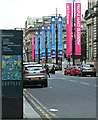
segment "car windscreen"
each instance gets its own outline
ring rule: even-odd
[[[26,69],[24,70],[30,70],[31,71],[38,70],[42,70],[42,66],[29,66],[24,68]]]

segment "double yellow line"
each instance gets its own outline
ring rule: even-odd
[[[48,120],[52,120],[50,117],[50,116],[54,118],[55,118],[56,115],[55,114],[48,111],[34,96],[31,96],[33,95],[28,92],[27,91],[25,88],[23,93],[26,98],[37,108],[37,110],[41,112]]]

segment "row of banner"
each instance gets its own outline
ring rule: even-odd
[[[51,25],[47,25],[47,43],[46,48],[47,46],[47,52],[48,58],[55,57],[56,55],[56,37],[55,39],[56,33],[56,20],[55,16],[52,16],[51,19]],[[66,55],[72,55],[72,3],[66,3]],[[75,3],[75,55],[81,55],[81,3]],[[58,57],[62,57],[62,42],[63,44],[62,35],[62,18],[60,15],[58,18]],[[45,58],[45,25],[43,25],[41,26],[40,37],[40,58]],[[38,31],[35,31],[35,45],[34,42],[34,35],[32,35],[32,59],[34,59],[34,47],[35,49],[35,58],[38,59],[38,33],[39,35]],[[50,42],[51,40],[52,44]]]
[[[47,46],[46,44],[47,50],[47,54],[48,58],[55,57],[56,55],[56,40],[55,36],[56,32],[56,27],[55,23],[56,25],[56,20],[55,16],[52,16],[51,19],[51,25],[47,25]],[[62,57],[62,18],[60,15],[58,18],[58,57]],[[40,37],[40,58],[45,58],[45,25],[43,25],[41,26]],[[38,31],[35,31],[35,58],[38,59]],[[34,59],[34,35],[32,35],[32,59]],[[52,45],[50,44],[52,43]],[[50,42],[51,40],[51,43]]]
[[[66,3],[66,55],[72,55],[72,3]],[[81,3],[75,3],[75,55],[81,55]]]

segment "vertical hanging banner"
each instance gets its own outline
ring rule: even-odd
[[[35,31],[35,58],[38,59],[38,31]]]
[[[34,46],[35,48],[34,43],[34,35],[32,35],[32,59],[34,59]]]
[[[43,25],[41,26],[42,36],[42,58],[45,58],[45,25]]]
[[[58,57],[62,57],[62,17],[60,15],[58,18]]]
[[[55,16],[52,16],[51,19],[51,24],[52,36],[52,52],[51,56],[54,57],[55,57],[56,54],[55,53],[56,46],[55,39],[55,28],[56,30],[55,25]]]
[[[72,55],[72,3],[66,3],[66,55]]]
[[[81,55],[81,3],[75,3],[75,55]]]
[[[40,31],[40,58],[42,58],[42,31]]]
[[[47,25],[47,46],[48,58],[51,58],[51,54],[50,41],[50,31],[51,29],[50,25]]]

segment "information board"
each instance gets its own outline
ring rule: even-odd
[[[22,118],[23,116],[23,82],[22,78],[23,78],[22,74],[23,72],[22,68],[23,58],[23,31],[21,30],[2,30],[0,31],[1,45],[2,43],[1,52],[2,50],[1,56],[1,60],[2,60],[1,64],[2,68],[1,67],[2,75],[1,73],[2,85],[2,118]],[[13,102],[17,101],[16,102],[16,103]],[[15,109],[16,108],[18,109]]]

